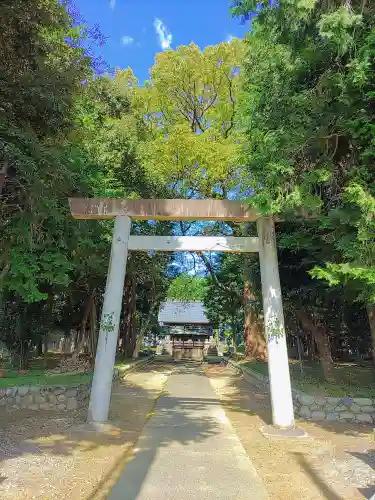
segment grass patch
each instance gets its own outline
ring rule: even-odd
[[[336,382],[332,383],[324,381],[321,369],[320,364],[315,362],[304,362],[303,366],[304,370],[303,378],[300,371],[299,361],[290,360],[289,364],[292,383],[292,387],[313,395],[322,395],[337,397],[366,397],[375,398],[375,371],[371,364],[345,363],[335,363],[334,368]],[[268,364],[255,361],[248,361],[243,364],[263,375],[268,376]]]
[[[28,385],[37,386],[74,386],[91,383],[93,375],[93,371],[85,373],[62,373],[46,374],[43,364],[46,364],[48,369],[55,368],[59,365],[61,358],[61,354],[50,353],[45,361],[44,357],[30,359],[30,368],[27,374],[23,375],[18,373],[15,369],[9,367],[5,369],[5,377],[0,378],[0,388],[4,388],[16,386],[24,386]],[[121,358],[116,361],[115,367],[121,373],[126,371],[128,367],[137,360],[130,358]]]
[[[120,374],[126,372],[131,364],[132,364],[137,360],[135,360],[132,358],[123,358],[118,360],[117,360],[115,364],[115,369],[117,369],[118,370]]]
[[[131,364],[135,361],[137,361],[132,358],[118,358],[120,359],[116,359],[115,366],[117,368],[119,368],[130,365]]]
[[[121,357],[116,359],[115,368],[119,370],[121,372],[122,370],[126,370],[129,366],[130,365],[137,361],[143,360],[150,356],[149,352],[141,351],[138,358],[139,359]]]
[[[5,388],[9,387],[30,385],[35,386],[73,386],[90,383],[92,379],[92,372],[84,373],[61,373],[47,375],[44,370],[30,370],[28,374],[24,375],[21,375],[14,371],[10,370],[6,370],[6,377],[0,379],[0,388]]]

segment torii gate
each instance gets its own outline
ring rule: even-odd
[[[126,200],[106,198],[90,199],[70,198],[69,202],[72,216],[77,219],[115,219],[110,259],[103,305],[88,416],[88,422],[106,422],[108,416],[125,277],[128,250],[189,251],[259,252],[261,274],[265,331],[268,347],[268,365],[273,421],[276,427],[286,429],[294,427],[294,416],[280,283],[278,265],[274,221],[273,217],[265,217],[237,201],[223,200],[170,199]],[[130,236],[132,220],[171,220],[175,221],[192,220],[249,222],[257,221],[258,237],[157,236]]]

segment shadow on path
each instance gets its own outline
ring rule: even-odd
[[[337,495],[318,474],[310,464],[306,458],[303,453],[298,453],[294,452],[293,454],[296,458],[297,461],[301,466],[306,473],[317,487],[322,494],[324,499],[329,500],[342,500],[342,497]]]
[[[375,449],[369,449],[364,452],[350,452],[351,455],[357,459],[360,460],[370,468],[373,470],[375,469]],[[367,499],[371,499],[375,494],[375,485],[372,481],[367,486],[362,488],[358,488],[358,491]]]
[[[204,374],[201,364],[176,363],[172,366],[160,364],[149,365],[138,372],[147,378],[152,372],[169,373],[173,369],[173,378],[183,385],[182,395],[163,393],[154,412],[155,398],[160,394],[160,390],[148,385],[147,389],[137,384],[138,375],[132,375],[130,379],[115,384],[113,388],[110,417],[112,426],[105,433],[83,432],[77,425],[85,422],[86,410],[67,412],[35,412],[23,410],[8,413],[0,412],[0,498],[3,490],[8,492],[6,498],[13,498],[9,492],[14,492],[15,497],[20,487],[31,493],[31,488],[37,487],[35,498],[42,498],[42,487],[48,488],[50,474],[55,474],[55,484],[47,491],[56,498],[63,498],[67,483],[77,486],[78,493],[85,483],[85,489],[76,497],[89,499],[104,498],[100,491],[107,487],[107,475],[117,479],[126,461],[125,471],[131,472],[131,479],[127,484],[131,489],[118,498],[132,500],[136,498],[159,452],[168,448],[171,463],[161,474],[160,485],[172,479],[176,467],[193,468],[197,481],[216,471],[206,471],[202,463],[194,462],[196,455],[179,465],[175,455],[179,446],[187,449],[194,445],[201,454],[207,448],[212,452],[223,450],[217,445],[218,423],[224,414],[222,407],[244,413],[253,411],[252,402],[248,401],[250,407],[243,408],[248,395],[238,392],[230,402],[223,402],[217,398]],[[150,412],[146,426],[148,433],[137,443],[138,449],[129,457],[131,447],[144,428],[146,415]],[[74,474],[66,475],[66,464],[74,459]],[[90,485],[95,485],[105,475],[99,486],[89,495]],[[191,376],[196,380],[195,385],[190,387]],[[232,481],[228,475],[228,485]]]
[[[209,377],[223,380],[223,386],[227,385],[225,381],[229,378],[232,391],[227,398],[220,401],[224,408],[231,411],[256,415],[262,420],[265,425],[272,425],[272,414],[271,409],[270,396],[268,392],[248,383],[241,375],[232,371],[227,367],[219,366],[214,367],[208,367],[206,371]]]
[[[86,419],[87,410],[58,412],[54,411],[36,411],[26,410],[6,411],[0,407],[0,498],[5,500],[36,498],[51,498],[71,500],[76,498],[85,499],[115,462],[119,462],[129,450],[139,435],[162,389],[163,383],[172,369],[165,366],[150,366],[147,370],[134,372],[125,380],[114,383],[111,401],[110,421],[104,432],[88,432],[83,425]],[[53,475],[54,481],[49,481]]]
[[[375,465],[375,453],[372,435],[366,426],[327,422],[297,421],[299,425],[311,436],[305,440],[276,441],[265,439],[258,429],[272,417],[269,397],[266,388],[259,389],[228,368],[214,367],[206,370],[207,374],[211,377],[230,419],[271,494],[273,498],[285,498],[296,500],[303,498],[310,500],[323,499],[331,500],[369,498],[375,491],[375,473],[371,470]]]
[[[238,439],[227,422],[221,401],[217,397],[209,381],[200,368],[187,365],[178,367],[168,380],[166,391],[159,400],[154,412],[144,428],[134,450],[121,473],[114,479],[116,483],[108,497],[109,500],[181,499],[219,499],[238,498],[260,500],[265,498],[259,479]]]
[[[163,398],[163,408],[156,408],[157,415],[151,415],[151,419],[147,425],[147,433],[138,440],[134,453],[126,465],[126,474],[122,476],[113,493],[109,498],[120,498],[124,500],[136,500],[152,464],[159,450],[164,447],[169,447],[173,442],[185,446],[193,442],[203,441],[216,434],[217,422],[214,418],[201,416],[195,417],[191,415],[191,411],[198,411],[206,408],[206,404],[217,404],[217,402],[197,399],[177,398],[167,396]],[[173,462],[171,456],[170,475],[173,475],[174,468],[182,466]],[[160,478],[162,485],[165,478]],[[118,496],[121,490],[123,496]],[[188,463],[184,465],[189,467]]]

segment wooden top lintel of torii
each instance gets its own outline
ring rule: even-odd
[[[240,222],[247,222],[256,221],[261,215],[258,210],[251,208],[245,203],[232,200],[204,199],[137,199],[101,198],[70,198],[69,203],[72,216],[76,219],[113,219],[117,216],[126,215],[135,220],[169,220],[173,221],[198,220],[214,221],[218,220]],[[310,216],[304,214],[300,214],[305,218]]]

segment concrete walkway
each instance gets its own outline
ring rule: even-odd
[[[136,447],[134,457],[126,466],[108,498],[112,500],[186,500],[266,500],[268,497],[252,464],[233,429],[227,420],[223,409],[208,379],[203,373],[199,365],[179,365],[169,378],[164,392],[159,400],[154,413],[144,428]]]

